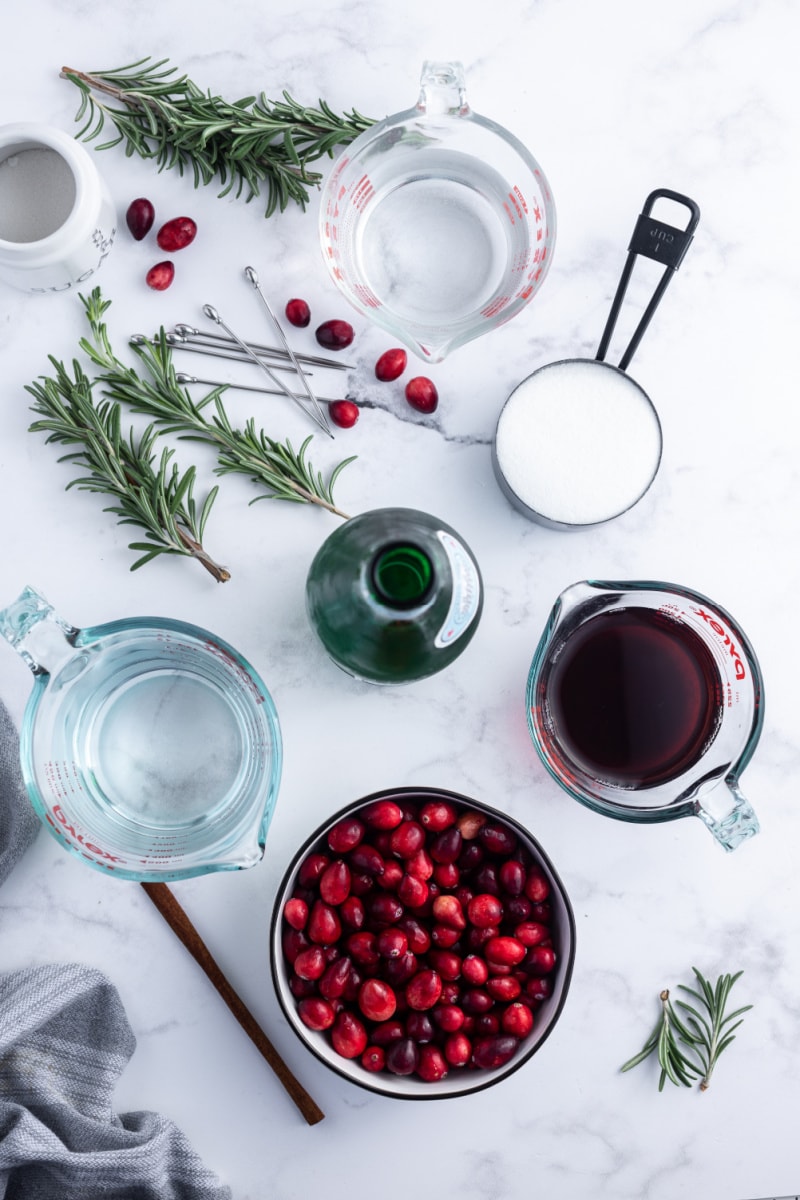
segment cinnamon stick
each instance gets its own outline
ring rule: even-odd
[[[170,927],[203,970],[249,1037],[266,1060],[310,1126],[324,1119],[324,1114],[290,1070],[246,1006],[227,980],[193,924],[166,883],[141,882],[141,886]]]

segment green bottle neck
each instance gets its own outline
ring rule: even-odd
[[[424,601],[432,589],[434,578],[433,564],[427,553],[417,546],[407,543],[396,543],[380,549],[371,563],[370,580],[376,597],[387,606],[399,610],[414,608]]]

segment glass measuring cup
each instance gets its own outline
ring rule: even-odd
[[[542,284],[550,264],[556,233],[555,211],[547,180],[535,159],[513,135],[499,125],[472,112],[467,101],[461,62],[424,62],[420,96],[414,108],[392,115],[361,134],[343,153],[326,181],[321,199],[320,234],[323,254],[333,280],[352,305],[364,316],[392,334],[429,362],[439,362],[453,349],[509,320],[530,301]]]
[[[249,664],[224,641],[200,628],[170,619],[148,618],[121,620],[81,630],[62,620],[43,596],[28,586],[0,615],[0,631],[32,670],[35,683],[24,714],[19,745],[23,775],[32,805],[46,828],[66,848],[97,869],[125,879],[169,881],[217,871],[250,867],[261,859],[281,774],[282,747],[277,715],[264,684]]]
[[[500,413],[492,449],[493,468],[501,490],[514,507],[530,519],[549,528],[563,530],[582,529],[616,518],[639,502],[654,481],[662,455],[662,431],[657,411],[644,389],[625,372],[667,288],[687,252],[699,220],[699,208],[693,200],[669,189],[651,191],[637,220],[624,267],[595,358],[559,360],[537,369],[514,389]],[[638,255],[663,264],[664,270],[617,367],[605,360]],[[677,228],[652,215],[659,199],[675,202],[690,211],[685,229]]]
[[[557,599],[534,656],[527,685],[528,725],[538,753],[549,773],[570,795],[598,813],[632,822],[651,823],[698,815],[725,850],[732,850],[759,831],[758,818],[739,788],[739,779],[759,740],[764,717],[763,682],[758,662],[746,636],[725,610],[698,592],[667,583],[581,581],[566,589]]]

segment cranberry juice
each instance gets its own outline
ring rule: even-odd
[[[675,778],[696,762],[715,735],[721,716],[722,685],[711,652],[691,628],[662,612],[646,608],[626,608],[599,614],[586,621],[571,634],[550,672],[545,684],[555,739],[567,761],[596,780],[625,788],[647,788]]]

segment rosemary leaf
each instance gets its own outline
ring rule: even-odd
[[[85,141],[97,140],[108,120],[116,129],[116,136],[96,146],[101,150],[124,143],[126,155],[154,160],[159,170],[176,169],[180,174],[191,173],[196,187],[217,181],[221,187],[220,196],[245,194],[246,203],[266,191],[265,213],[267,217],[295,202],[304,209],[309,199],[309,188],[319,185],[321,177],[309,164],[332,154],[335,148],[349,143],[374,122],[354,109],[340,116],[320,99],[318,108],[301,106],[284,90],[282,100],[273,103],[262,93],[232,103],[201,89],[164,59],[155,62],[148,57],[120,68],[87,73],[64,66],[60,75],[77,86],[80,96],[76,122],[84,122],[76,136]]]

